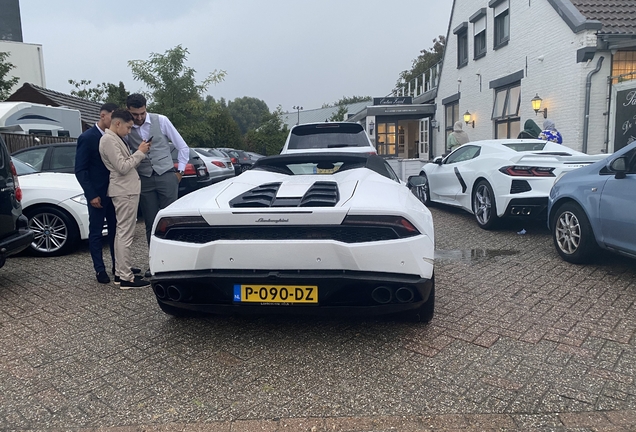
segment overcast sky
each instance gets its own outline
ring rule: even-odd
[[[94,83],[123,81],[129,91],[142,90],[141,83],[133,80],[127,60],[147,59],[151,52],[161,53],[180,44],[191,52],[187,65],[196,70],[199,80],[215,69],[228,71],[225,81],[209,89],[208,93],[217,98],[233,99],[248,96],[264,100],[272,111],[280,104],[284,111],[292,111],[292,106],[300,105],[307,109],[320,108],[323,103],[332,103],[344,96],[385,96],[392,90],[400,72],[409,68],[421,49],[430,49],[437,35],[446,35],[452,0],[157,0],[150,1],[91,0],[20,0],[24,42],[41,44],[43,48],[47,88],[69,93],[71,89],[68,80],[88,79]]]

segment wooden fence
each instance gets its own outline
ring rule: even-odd
[[[64,142],[76,142],[77,138],[51,136],[45,135],[17,134],[0,132],[0,135],[6,144],[10,154],[18,150],[35,146],[37,145]]]

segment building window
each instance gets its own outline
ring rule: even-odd
[[[377,123],[377,140],[376,147],[378,155],[390,157],[393,156],[397,156],[396,141],[396,123]]]
[[[636,51],[619,51],[613,56],[612,69],[613,85],[623,81],[633,80],[636,79]]]
[[[520,83],[516,83],[510,86],[495,89],[495,94],[493,106],[492,118],[495,123],[495,138],[516,138],[520,131],[520,122],[519,113],[521,88]]]
[[[494,7],[494,49],[497,49],[507,44],[509,40],[510,36],[509,2],[506,0]]]
[[[487,48],[486,45],[486,18],[484,17],[478,21],[473,24],[474,36],[474,59],[480,58],[486,55]]]
[[[445,133],[446,139],[445,148],[447,153],[449,151],[448,146],[448,136],[453,132],[453,128],[456,121],[459,121],[459,101],[455,101],[455,102],[445,105],[445,129],[446,135]]]
[[[463,22],[453,30],[453,34],[457,35],[457,68],[462,68],[468,64],[468,22]]]
[[[457,34],[458,63],[457,66],[459,68],[466,66],[468,63],[468,31],[464,31]]]

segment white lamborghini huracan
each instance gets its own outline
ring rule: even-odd
[[[399,180],[387,162],[379,156],[356,153],[304,153],[266,157],[256,161],[253,168],[239,176],[191,193],[160,212],[155,221],[150,247],[150,265],[153,289],[162,310],[169,314],[180,315],[193,311],[218,313],[227,312],[269,312],[302,314],[339,312],[345,315],[411,313],[427,323],[432,318],[434,309],[434,233],[431,213]]]

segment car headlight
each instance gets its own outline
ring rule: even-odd
[[[88,202],[84,194],[80,194],[71,198],[71,200],[80,204],[87,205],[88,205]]]

